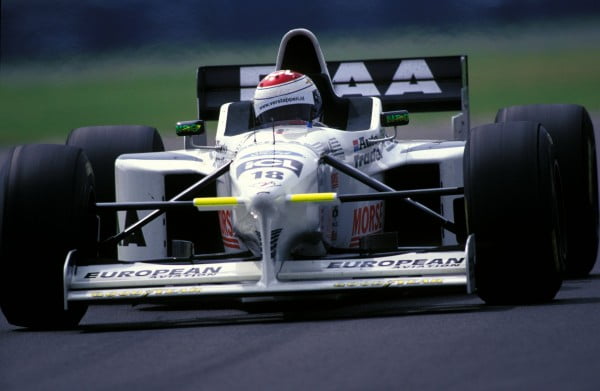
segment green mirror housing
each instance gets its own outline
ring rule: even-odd
[[[203,134],[205,131],[205,120],[193,120],[191,121],[183,121],[177,122],[176,127],[176,132],[177,136],[190,136]]]
[[[381,126],[386,127],[407,125],[409,122],[409,115],[408,111],[404,110],[384,112],[380,113],[380,118]]]

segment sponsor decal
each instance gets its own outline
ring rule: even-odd
[[[359,168],[363,166],[368,165],[374,162],[382,159],[382,153],[378,147],[374,147],[371,151],[363,153],[358,153],[354,155],[354,162],[355,168]]]
[[[219,210],[218,212],[220,228],[224,247],[235,249],[240,249],[240,245],[238,240],[235,236],[233,228],[232,217],[232,210]]]
[[[370,139],[374,139],[376,138],[373,134],[373,136],[367,138],[365,137],[359,137],[358,139],[354,139],[352,142],[353,146],[353,151],[356,152],[367,148],[372,146],[368,144],[368,140]]]
[[[255,106],[256,115],[259,115],[266,111],[283,106],[294,104],[314,104],[313,93],[307,88],[310,86],[305,86],[303,87],[298,87],[298,90],[285,94],[289,96],[282,95],[269,99],[261,99],[259,104]],[[255,102],[260,100],[255,97]]]
[[[333,190],[335,190],[339,188],[339,173],[337,172],[333,172],[331,175],[331,186]]]
[[[344,159],[345,156],[343,148],[341,144],[338,140],[334,138],[330,138],[328,141],[329,150],[333,156],[338,157],[336,158]]]
[[[261,159],[256,159],[248,161],[243,163],[238,166],[236,172],[236,176],[239,178],[240,175],[246,171],[253,169],[262,168],[279,168],[288,170],[294,173],[298,178],[300,175],[303,167],[303,163],[299,161],[294,159],[278,158],[265,158]]]
[[[272,180],[270,181],[266,180],[268,181],[259,181],[249,185],[249,187],[264,189],[276,187],[280,187],[283,185],[280,183],[278,183]],[[269,175],[269,172],[267,172],[267,175]]]
[[[143,233],[143,229],[138,229],[123,239],[124,240],[118,244],[121,246],[129,246],[130,244],[134,244],[138,247],[146,247],[147,245]],[[139,221],[138,214],[136,210],[127,210],[125,218],[125,228],[129,227],[133,225]]]
[[[370,234],[380,232],[383,228],[384,202],[379,200],[379,202],[353,209],[352,239],[351,237],[350,247],[358,247],[360,237]]]
[[[222,267],[184,267],[170,268],[133,270],[107,271],[89,272],[83,277],[86,279],[123,279],[140,277],[144,277],[152,279],[188,278],[204,277],[209,276],[215,276],[221,271]]]
[[[373,69],[369,70],[368,62],[359,61],[345,62],[340,62],[337,69],[330,69],[330,74],[333,74],[332,81],[335,91],[339,96],[350,95],[377,96],[386,95],[403,95],[408,93],[437,94],[442,92],[440,86],[436,81],[430,67],[425,59],[406,59],[399,61],[392,61],[377,64],[378,70]],[[243,66],[239,68],[240,87],[240,100],[252,100],[258,83],[267,75],[276,69],[273,65],[261,65],[257,66]],[[371,74],[385,74],[393,75],[389,83],[377,86]]]
[[[160,296],[166,296],[196,294],[200,293],[202,289],[198,287],[188,287],[184,288],[161,288],[139,289],[126,290],[104,291],[91,292],[89,296],[93,298],[108,298],[131,297]]]
[[[339,210],[338,206],[334,206],[332,209],[331,216],[332,217],[331,222],[331,240],[333,241],[337,241],[338,233],[338,227],[339,223],[338,220],[339,214]]]
[[[382,281],[366,281],[343,283],[334,283],[332,287],[337,288],[376,288],[380,287],[383,288],[395,286],[404,286],[427,285],[439,285],[443,284],[443,279],[439,278],[412,278],[408,279],[401,279]]]
[[[355,168],[359,168],[365,165],[367,165],[379,160],[382,158],[382,153],[378,146],[369,145],[368,142],[369,139],[375,139],[376,137],[374,135],[368,138],[364,137],[360,137],[357,139],[352,140],[353,149],[354,155],[354,164]],[[368,151],[363,153],[358,153],[368,148],[373,148]]]
[[[463,265],[465,259],[464,257],[458,258],[451,257],[449,258],[434,258],[430,259],[426,258],[406,259],[402,259],[392,260],[388,259],[379,261],[371,260],[335,261],[330,262],[326,269],[346,269],[379,268],[404,269],[437,268],[459,267]]]
[[[364,62],[341,62],[332,79],[335,91],[339,96],[350,95],[377,96],[384,95],[401,95],[409,93],[438,94],[442,92],[433,75],[427,63],[424,59],[410,59],[400,61],[395,71],[390,84],[381,91],[376,86],[371,75]]]

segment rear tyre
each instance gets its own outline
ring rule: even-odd
[[[120,125],[122,126],[95,126],[78,128],[71,131],[66,141],[67,145],[79,147],[84,150],[92,165],[95,177],[97,202],[115,202],[115,161],[121,154],[155,152],[164,151],[164,146],[160,135],[155,128],[144,126]],[[115,211],[99,212],[100,224],[100,240],[114,236],[117,232],[117,215]],[[105,257],[116,258],[117,254],[116,248],[100,248],[100,255]]]
[[[465,194],[468,231],[475,239],[475,278],[478,294],[487,304],[530,304],[552,300],[561,286],[564,261],[563,209],[559,166],[554,154],[551,138],[540,124],[529,122],[507,122],[485,125],[472,129],[465,148],[464,165]]]
[[[566,273],[568,277],[582,277],[588,275],[594,266],[597,258],[599,235],[599,224],[598,187],[595,140],[593,126],[588,113],[584,107],[576,105],[560,104],[540,104],[536,105],[515,106],[504,108],[497,113],[496,122],[517,121],[531,121],[541,123],[547,130],[553,140],[563,179],[566,214],[566,226],[567,250]]]
[[[6,192],[8,175],[8,168],[7,164],[11,159],[13,154],[14,148],[9,148],[0,150],[0,245],[1,247],[2,235],[2,229],[3,225],[2,223],[3,219],[4,201]]]
[[[94,255],[97,235],[97,221],[94,209],[94,176],[89,162],[82,149],[60,145],[35,144],[16,147],[4,167],[5,173],[4,201],[2,207],[2,228],[0,242],[0,307],[10,324],[19,326],[45,329],[64,328],[76,326],[85,313],[87,307],[83,305],[71,305],[68,311],[63,309],[63,265],[69,251],[75,249],[84,256]]]

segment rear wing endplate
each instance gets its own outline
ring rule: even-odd
[[[466,139],[469,126],[467,56],[441,56],[437,57],[349,61],[329,61],[327,65],[334,91],[341,97],[354,95],[375,96],[381,99],[384,111],[404,109],[413,112],[457,111],[461,113],[453,117],[453,126],[456,139]],[[207,120],[218,120],[220,106],[225,103],[252,99],[256,86],[262,78],[275,69],[275,65],[268,64],[252,65],[204,66],[198,68],[197,79],[198,117]]]

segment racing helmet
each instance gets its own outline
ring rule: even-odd
[[[322,112],[322,100],[320,94],[313,81],[307,76],[291,70],[279,70],[269,74],[261,80],[256,89],[253,102],[255,115],[259,124],[264,124],[274,122],[299,120],[309,122],[320,119]]]

